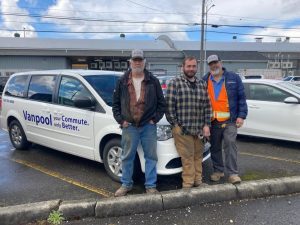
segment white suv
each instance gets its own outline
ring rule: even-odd
[[[104,163],[105,168],[112,179],[119,181],[122,172],[121,167],[121,130],[113,117],[111,108],[113,91],[117,80],[123,74],[111,71],[77,70],[51,70],[49,71],[38,71],[22,73],[18,73],[11,76],[7,83],[3,92],[2,100],[0,123],[3,129],[9,132],[10,139],[14,147],[19,150],[25,149],[29,147],[30,143],[35,143],[78,156]],[[158,131],[157,134],[158,141],[157,152],[158,156],[157,171],[158,174],[167,175],[181,172],[181,160],[177,153],[171,133],[171,127],[164,117],[157,126]],[[140,167],[144,173],[145,163],[141,147],[139,145],[136,161],[136,166]],[[204,160],[210,157],[209,151],[204,152]]]

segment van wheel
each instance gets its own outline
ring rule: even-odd
[[[104,148],[103,157],[104,166],[109,176],[115,181],[120,182],[120,181],[122,174],[122,164],[121,155],[122,153],[121,140],[120,138],[116,138],[107,142],[107,143]],[[140,178],[141,172],[141,168],[140,164],[139,157],[136,155],[134,163],[134,167],[133,180],[137,180],[137,178]]]
[[[13,120],[9,125],[9,134],[11,142],[16,149],[19,150],[26,150],[30,146],[30,142],[28,142],[27,138],[23,129],[21,125],[18,120]]]

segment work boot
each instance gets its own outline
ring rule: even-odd
[[[146,191],[147,194],[157,194],[160,192],[155,188],[147,188]]]
[[[237,175],[230,175],[228,178],[228,182],[232,184],[237,184],[241,183],[241,178]]]
[[[129,192],[133,189],[131,188],[129,188],[122,186],[115,192],[114,196],[117,197],[119,197],[126,196],[128,192]]]
[[[199,180],[194,182],[194,187],[200,187],[209,186],[207,184],[202,182],[202,180]]]
[[[189,189],[193,187],[193,185],[187,184],[182,184],[182,189]]]
[[[224,173],[220,172],[215,172],[210,176],[210,180],[216,182],[218,182],[223,176],[224,178]]]

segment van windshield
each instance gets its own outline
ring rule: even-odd
[[[109,74],[105,75],[93,75],[83,76],[91,85],[105,102],[108,106],[112,106],[113,98],[113,94],[116,83],[120,76],[113,74]]]

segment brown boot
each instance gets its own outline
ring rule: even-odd
[[[241,183],[242,180],[241,179],[238,175],[230,175],[228,178],[228,182],[232,184],[237,184]]]
[[[147,194],[157,194],[160,192],[155,188],[147,188],[146,191]]]
[[[129,188],[122,186],[115,192],[114,196],[117,197],[119,197],[126,196],[128,192],[129,192],[133,189],[131,188]]]
[[[199,181],[195,181],[194,186],[195,187],[204,187],[209,185],[207,184],[202,182],[202,180],[197,180]]]
[[[182,184],[182,189],[189,189],[193,187],[193,185],[187,184]]]
[[[218,182],[223,176],[224,178],[224,173],[220,172],[215,172],[210,176],[210,180],[216,182]]]

